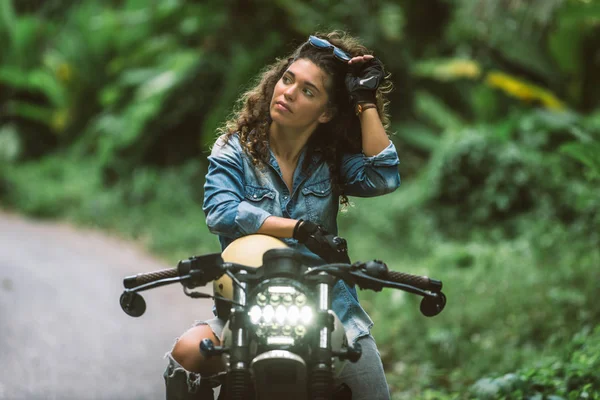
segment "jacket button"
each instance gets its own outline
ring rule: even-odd
[[[255,194],[254,193],[253,198],[257,198],[257,195]]]

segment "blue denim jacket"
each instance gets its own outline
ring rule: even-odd
[[[338,196],[330,185],[330,172],[327,164],[316,154],[305,171],[302,167],[306,151],[301,153],[293,178],[292,193],[288,190],[275,157],[271,151],[269,165],[262,168],[254,166],[248,155],[243,151],[237,135],[233,135],[226,143],[222,137],[217,140],[209,157],[209,168],[206,178],[203,209],[206,215],[206,223],[211,232],[218,235],[223,250],[236,238],[255,233],[269,216],[308,220],[319,223],[330,233],[338,234],[336,215],[340,206]],[[398,168],[399,158],[392,142],[379,154],[369,158],[362,154],[344,155],[341,166],[345,194],[349,196],[368,197],[386,194],[396,189],[400,183]],[[332,296],[332,308],[343,324],[349,341],[353,343],[359,338],[368,334],[373,322],[359,304],[355,288],[349,287],[341,280],[334,288]],[[285,242],[302,253],[313,257],[316,266],[325,262],[293,239],[286,237]]]

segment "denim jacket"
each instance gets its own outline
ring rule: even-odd
[[[268,166],[255,168],[250,158],[242,149],[237,135],[232,135],[226,143],[222,137],[217,140],[209,157],[209,168],[206,178],[203,209],[206,215],[206,222],[210,231],[218,236],[223,249],[236,238],[255,233],[269,216],[308,220],[321,224],[329,233],[338,234],[336,219],[339,207],[338,194],[331,188],[329,166],[315,154],[307,169],[302,168],[306,150],[301,153],[293,178],[293,187],[291,193],[285,183],[275,157],[271,151]],[[399,158],[392,142],[382,152],[372,158],[360,154],[344,155],[341,164],[344,192],[348,196],[368,197],[386,194],[396,189],[400,183],[398,170]],[[334,288],[332,296],[332,308],[343,324],[349,341],[353,343],[359,338],[368,334],[373,323],[358,301],[356,289],[339,280]],[[295,240],[287,237],[284,242],[302,253],[313,257],[316,265],[325,262]]]

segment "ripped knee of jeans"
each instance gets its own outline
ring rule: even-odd
[[[189,371],[184,368],[174,359],[169,352],[166,356],[168,359],[168,364],[164,374],[165,382],[168,392],[172,389],[189,393],[197,393],[200,388],[202,381],[200,374]]]
[[[165,380],[166,390],[166,396],[167,400],[213,399],[213,389],[221,385],[222,381],[220,374],[211,376],[202,376],[201,374],[193,372],[187,370],[176,361],[169,352],[165,356],[168,360],[168,365],[163,375]]]

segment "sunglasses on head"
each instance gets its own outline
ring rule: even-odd
[[[337,47],[332,44],[328,41],[311,35],[307,41],[313,46],[320,49],[333,49],[333,53],[334,57],[341,61],[346,63],[352,59],[352,58],[349,54]]]

